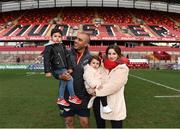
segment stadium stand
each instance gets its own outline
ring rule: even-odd
[[[64,7],[63,12],[61,19],[62,17],[62,23],[79,23],[77,24],[82,23],[92,23],[93,20],[95,16],[94,11],[94,9],[88,8],[82,8],[78,10],[79,9],[73,8],[65,8]]]
[[[121,23],[126,24],[133,23],[132,18],[129,11],[128,10],[130,9],[122,9],[122,10],[118,8],[99,8],[97,14],[98,12],[98,17],[104,20],[104,23],[109,23],[114,24],[112,23],[116,24],[118,23],[123,24]]]
[[[0,18],[0,41],[5,42],[1,44],[0,50],[1,58],[1,63],[11,62],[15,63],[16,57],[20,57],[21,61],[24,60],[25,63],[34,62],[42,62],[40,55],[44,48],[43,45],[49,38],[50,30],[54,27],[58,27],[62,30],[64,35],[63,39],[67,46],[70,47],[76,35],[78,30],[83,30],[91,34],[92,41],[90,45],[90,51],[99,51],[104,52],[108,44],[115,44],[120,45],[124,55],[129,57],[129,59],[146,59],[150,62],[131,62],[128,64],[130,68],[149,68],[151,63],[169,60],[172,64],[177,60],[176,58],[180,51],[178,46],[180,39],[180,15],[176,13],[171,13],[163,12],[153,8],[155,3],[159,3],[165,5],[167,11],[172,10],[172,7],[178,8],[176,0],[168,1],[170,0],[137,0],[125,1],[117,0],[117,6],[110,3],[108,7],[107,3],[97,4],[98,8],[88,8],[84,6],[89,6],[90,1],[88,0],[83,7],[82,4],[79,0],[80,7],[69,7],[77,4],[76,1],[72,0],[71,3],[58,3],[58,1],[54,0],[54,6],[51,2],[52,7],[43,5],[48,1],[43,0],[43,2],[38,0],[35,1],[37,5],[31,8],[25,9],[24,5],[27,1],[19,0],[17,1],[13,0],[19,7],[20,11],[16,11],[0,12]],[[150,10],[144,10],[125,8],[112,8],[117,7],[125,6],[125,3],[131,3],[135,9],[137,6],[136,2],[150,2],[149,9],[153,9],[156,11]],[[153,41],[160,42],[175,42],[177,47],[171,47],[149,46]],[[9,42],[25,42],[27,46],[18,48],[7,44]],[[2,4],[0,10],[6,9],[2,3],[5,1],[1,1]],[[35,42],[35,46],[30,48],[31,42]],[[11,8],[15,8],[14,4]],[[40,42],[41,46],[37,46]],[[29,48],[27,44],[30,44]]]
[[[51,23],[49,22],[58,15],[59,10],[57,9],[42,9],[40,10],[36,10],[28,11],[21,16],[18,20],[18,23],[21,24],[44,24]]]

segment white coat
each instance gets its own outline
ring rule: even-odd
[[[102,81],[102,89],[95,89],[96,93],[96,96],[107,96],[107,101],[108,105],[112,110],[112,112],[107,114],[102,112],[102,104],[100,109],[101,115],[101,117],[106,120],[124,120],[126,117],[127,116],[126,111],[126,106],[125,102],[124,93],[125,84],[126,84],[128,79],[129,69],[125,64],[119,64],[119,65],[110,71],[102,67],[101,71],[103,76]]]
[[[99,68],[97,69],[94,68],[88,64],[84,67],[84,72],[83,77],[85,81],[85,85],[86,89],[90,95],[91,94],[94,93],[94,89],[99,87],[101,84],[101,82],[102,76]]]

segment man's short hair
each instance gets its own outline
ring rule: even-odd
[[[83,31],[81,31],[77,33],[83,34],[87,36],[87,39],[86,41],[89,45],[90,41],[90,34],[87,33]]]

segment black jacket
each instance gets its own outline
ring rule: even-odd
[[[76,95],[82,100],[82,104],[79,105],[70,103],[70,108],[74,109],[78,109],[83,108],[87,109],[87,105],[89,101],[90,97],[91,96],[87,93],[84,83],[83,75],[84,73],[84,66],[88,63],[90,58],[91,58],[90,52],[86,49],[78,64],[77,63],[77,58],[76,60],[77,54],[77,52],[72,48],[69,53],[70,53],[70,57],[72,64],[73,68],[73,72],[72,74],[74,87],[75,95]],[[65,95],[65,99],[68,100],[69,94],[67,89],[66,87]],[[60,109],[61,109],[64,107],[59,105]]]
[[[50,44],[46,46],[45,45],[44,56],[44,69],[45,73],[52,72],[55,70],[62,68],[66,68],[67,69],[72,68],[72,65],[70,60],[70,56],[67,51],[65,47],[62,43],[58,43],[60,44]]]

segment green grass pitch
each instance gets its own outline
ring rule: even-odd
[[[64,128],[65,126],[63,119],[59,116],[59,112],[58,108],[56,104],[56,100],[58,91],[58,81],[52,78],[45,78],[41,71],[37,71],[15,70],[0,70],[0,128]],[[123,123],[125,128],[180,128],[180,71],[154,70],[130,70],[129,79],[125,89],[125,95],[128,115],[126,119]],[[91,111],[90,123],[90,127],[94,128],[96,127],[94,117]],[[80,127],[77,117],[75,122],[76,127]],[[110,127],[109,123],[108,121],[107,126]]]

